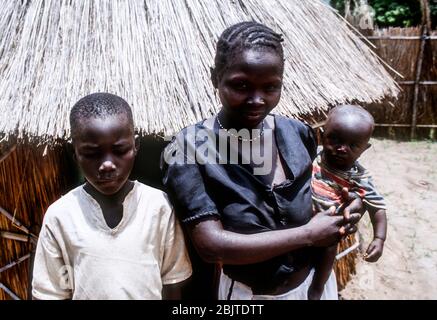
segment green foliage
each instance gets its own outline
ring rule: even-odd
[[[437,27],[437,0],[431,0],[430,3],[430,7],[431,15],[432,25],[435,30]]]
[[[396,27],[407,27],[419,25],[421,21],[421,15],[420,0],[369,0],[368,2],[375,11],[374,22],[380,27],[387,27],[391,26]],[[437,0],[430,0],[430,4],[432,23],[435,29],[437,21]],[[345,4],[345,0],[331,0],[331,5],[338,10],[344,15]],[[355,1],[351,1],[352,6]],[[353,6],[350,10],[354,10]]]
[[[341,15],[344,15],[345,11],[344,12],[345,6],[345,0],[331,0],[330,3],[332,7],[333,7],[340,12]]]
[[[376,24],[382,27],[393,26],[408,27],[420,24],[421,18],[420,1],[403,0],[405,1],[397,0],[399,1],[385,0],[374,0],[368,2],[374,8],[375,12],[375,20]]]

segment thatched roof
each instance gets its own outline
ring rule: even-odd
[[[319,1],[283,0],[224,0],[74,1],[58,0],[8,1],[1,1],[2,13],[0,19],[0,131],[8,135],[18,132],[19,136],[39,137],[45,139],[67,138],[69,134],[68,114],[74,102],[86,94],[98,91],[112,92],[125,98],[133,107],[136,126],[145,133],[159,133],[170,134],[217,111],[219,107],[209,77],[217,38],[226,27],[237,22],[254,19],[268,25],[285,35],[286,67],[283,96],[278,112],[289,116],[327,109],[329,105],[354,100],[369,102],[398,94],[397,86],[373,53],[344,22],[326,5]]]

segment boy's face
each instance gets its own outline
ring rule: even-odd
[[[323,155],[324,159],[331,168],[342,170],[348,170],[353,166],[355,162],[366,149],[370,147],[369,140],[372,133],[372,125],[364,121],[352,121],[344,117],[343,118],[329,119],[325,126],[325,131],[323,135]]]
[[[77,133],[73,140],[75,154],[78,164],[87,180],[97,191],[105,195],[112,195],[118,192],[125,184],[133,167],[137,149],[133,132],[132,126],[125,115],[114,115],[103,118],[94,118],[84,119],[77,131]]]
[[[281,94],[283,70],[284,65],[280,56],[272,50],[265,50],[261,51],[257,50],[248,49],[236,55],[232,63],[226,70],[217,82],[217,87],[224,111],[235,124],[243,128],[253,128],[257,126],[279,102]]]

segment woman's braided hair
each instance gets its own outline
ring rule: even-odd
[[[283,41],[282,35],[278,34],[268,27],[255,21],[246,21],[231,26],[222,33],[217,43],[215,62],[215,66],[212,70],[212,79],[215,86],[216,86],[216,81],[221,78],[226,69],[234,59],[235,56],[247,49],[263,50],[267,49],[272,50],[278,54],[283,61],[284,54],[281,42]]]

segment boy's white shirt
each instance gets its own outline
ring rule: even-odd
[[[114,229],[110,229],[106,223],[99,205],[81,186],[71,191],[51,205],[45,214],[42,228],[39,237],[34,263],[32,287],[33,297],[40,299],[161,299],[162,285],[180,282],[190,277],[192,271],[181,228],[165,193],[136,181],[134,187],[126,197],[123,205],[124,209],[122,220]]]

